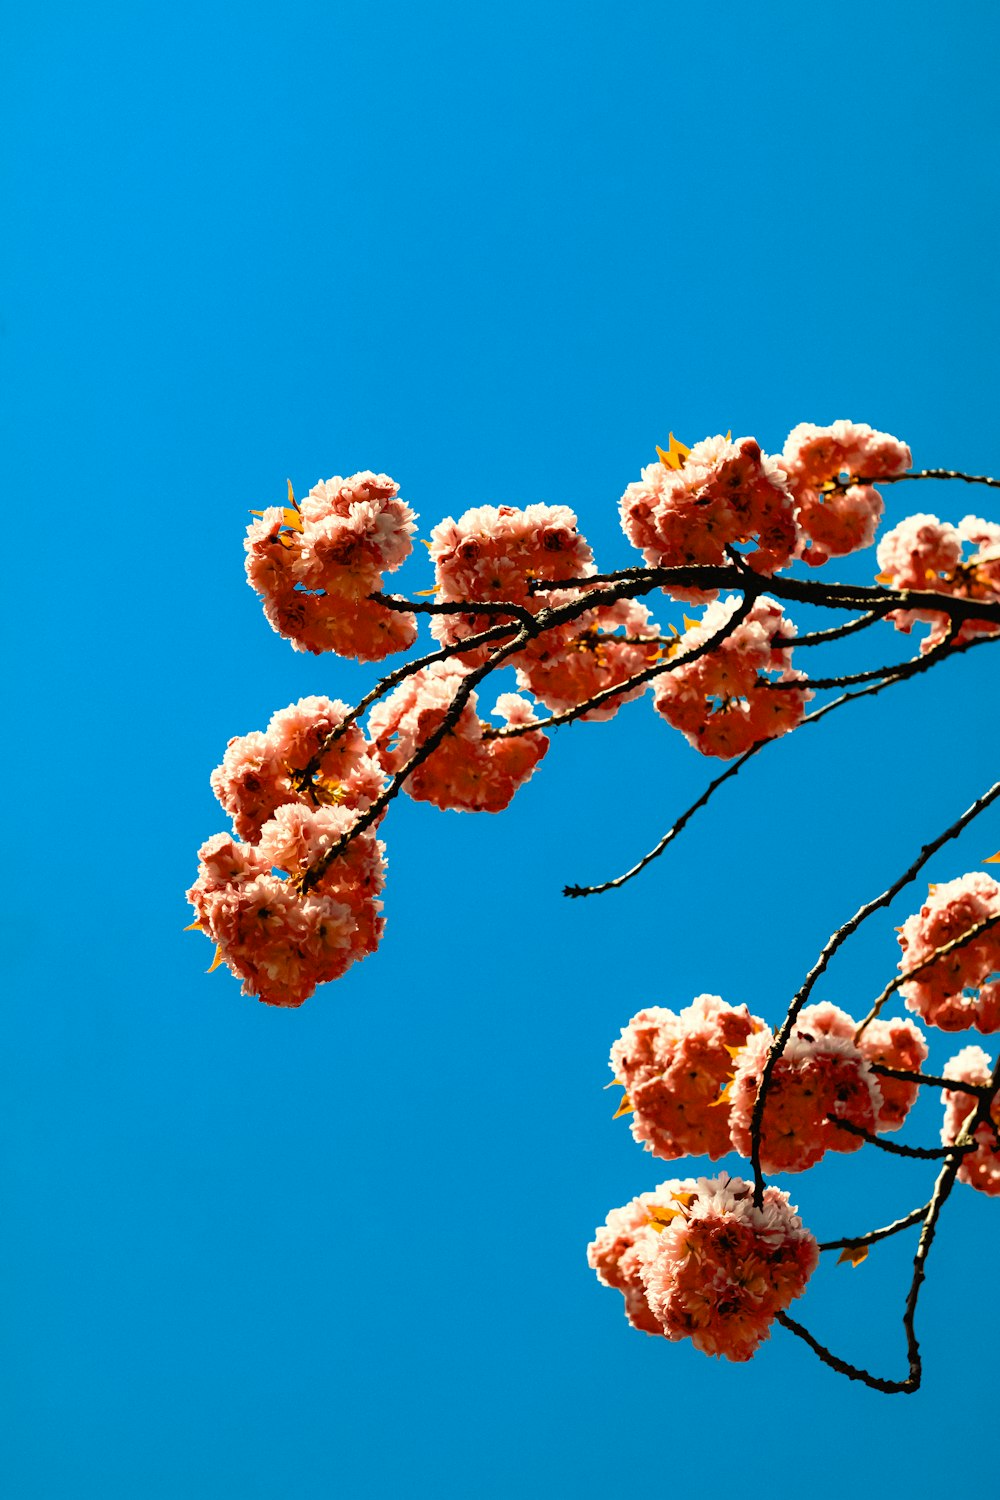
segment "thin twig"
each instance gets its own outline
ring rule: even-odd
[[[830,1115],[827,1120],[839,1128],[888,1153],[918,1159],[940,1159],[960,1150],[963,1154],[976,1149],[975,1141],[962,1147],[952,1146],[930,1148],[911,1146],[884,1139],[851,1121]]]
[[[966,1092],[972,1095],[983,1093],[988,1089],[988,1085],[979,1085],[913,1070],[900,1069],[869,1061],[870,1070],[879,1075],[902,1082],[909,1082],[917,1085]]]
[[[930,1201],[888,1225],[867,1232],[858,1236],[843,1238],[820,1243],[818,1249],[823,1252],[839,1249],[849,1249],[867,1246],[909,1228],[925,1219],[930,1207]]]

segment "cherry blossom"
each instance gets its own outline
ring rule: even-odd
[[[1000,978],[994,977],[1000,970],[1000,923],[973,940],[934,960],[899,988],[909,1009],[943,1031],[956,1031],[974,1027],[985,1034],[1000,1030]],[[927,899],[919,912],[909,917],[898,932],[902,954],[899,966],[904,973],[915,969],[933,953],[1000,912],[1000,885],[984,872],[975,871],[946,883],[930,887]]]
[[[991,1100],[990,1119],[979,1125],[973,1135],[977,1149],[963,1156],[958,1173],[959,1180],[990,1196],[1000,1195],[1000,1091]],[[988,1054],[979,1046],[971,1045],[964,1048],[945,1065],[943,1076],[956,1081],[980,1086],[989,1085],[991,1078],[991,1063]],[[957,1140],[967,1120],[979,1101],[977,1096],[958,1089],[943,1091],[945,1114],[941,1132],[941,1145],[950,1146]]]

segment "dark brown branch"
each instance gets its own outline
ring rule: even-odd
[[[946,1157],[958,1151],[964,1154],[976,1149],[975,1141],[960,1147],[956,1145],[930,1148],[911,1146],[884,1139],[854,1123],[831,1115],[827,1117],[830,1123],[858,1138],[891,1154],[920,1159],[938,1159]]]
[[[688,807],[656,845],[630,869],[621,875],[595,886],[565,886],[563,894],[572,898],[589,896],[620,887],[636,876],[650,863],[661,854],[683,829],[692,816],[702,807],[706,805],[717,788],[737,774],[744,764],[765,745],[773,741],[765,740],[757,743],[736,760],[720,775],[710,782],[698,799]]]
[[[760,1164],[761,1132],[767,1094],[774,1068],[789,1037],[798,1015],[806,1003],[817,981],[825,971],[832,957],[856,930],[876,911],[891,904],[896,895],[910,883],[933,855],[946,843],[955,837],[976,817],[1000,795],[1000,780],[978,799],[943,832],[923,847],[917,857],[904,873],[878,896],[864,905],[830,937],[790,1005],[784,1021],[776,1036],[764,1065],[751,1120],[751,1155],[755,1184],[755,1203],[759,1208],[763,1202],[764,1179]]]
[[[856,485],[881,485],[913,480],[957,480],[973,484],[980,484],[990,487],[1000,488],[1000,479],[982,475],[975,475],[948,469],[935,468],[908,472],[901,474],[873,478],[865,477],[852,477],[847,480],[838,480],[831,483],[831,489],[844,490]]]
[[[890,606],[884,606],[869,611],[855,619],[840,626],[808,633],[801,636],[785,637],[774,637],[771,644],[774,649],[812,646],[840,639],[868,628],[884,618],[890,611]]]
[[[707,803],[718,788],[737,773],[749,758],[767,745],[777,743],[784,737],[759,741],[709,784],[701,795],[680,817],[661,839],[636,865],[619,877],[593,886],[572,885],[564,887],[563,894],[571,898],[584,897],[620,887],[638,874],[665,850],[694,814]],[[859,691],[846,693],[806,715],[798,729],[817,722],[834,709],[867,696],[873,696],[896,681],[904,680],[927,667],[943,655],[956,655],[986,641],[987,637],[975,637],[948,650],[948,643],[944,640],[924,656],[900,666],[913,667],[913,671],[901,671]]]
[[[629,692],[664,674],[690,664],[719,647],[751,610],[756,596],[748,590],[724,625],[697,646],[684,653],[656,663],[618,683],[608,686],[571,709],[544,719],[509,727],[484,730],[484,738],[508,738],[540,730],[547,730],[576,720],[610,699]]]
[[[1000,912],[997,912],[933,952],[916,966],[899,974],[886,985],[857,1029],[855,1036],[855,1042],[879,1013],[894,992],[940,959],[974,941],[985,932],[1000,923]]]
[[[870,1062],[868,1067],[878,1075],[904,1082],[908,1082],[923,1086],[953,1090],[958,1089],[971,1095],[983,1093],[987,1090],[988,1086],[967,1083],[963,1081],[917,1071],[895,1068],[882,1064]]]
[[[930,1208],[930,1201],[899,1219],[886,1226],[866,1232],[862,1235],[819,1243],[819,1251],[825,1252],[837,1249],[851,1249],[864,1247],[896,1234],[924,1220]]]

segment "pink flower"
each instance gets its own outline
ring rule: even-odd
[[[654,679],[654,706],[669,723],[682,731],[689,742],[702,753],[728,759],[743,753],[758,741],[783,735],[801,723],[810,694],[804,674],[791,670],[791,647],[774,644],[775,640],[793,637],[795,630],[776,602],[765,596],[756,600],[748,616],[711,652]],[[734,595],[708,606],[700,623],[684,632],[676,648],[681,657],[717,634],[737,609],[738,599]]]
[[[323,756],[312,791],[304,792],[294,776],[309,763],[327,734],[340,725],[349,707],[344,703],[316,696],[305,698],[273,715],[266,733],[256,732],[230,739],[222,764],[212,773],[211,786],[221,804],[232,817],[239,838],[255,843],[262,827],[282,804],[291,802],[332,803],[365,811],[383,788],[384,778],[380,765],[359,727],[353,723]]]
[[[357,814],[345,807],[311,808],[287,803],[264,825],[258,847],[240,843],[225,835],[216,835],[201,848],[198,878],[188,893],[200,928],[217,944],[218,958],[243,980],[242,992],[275,1006],[297,1007],[321,984],[341,976],[351,964],[375,950],[383,929],[380,895],[384,877],[384,848],[370,831],[360,834],[330,866],[317,887],[304,897],[295,879],[351,827]],[[276,867],[292,879],[273,873]]]
[[[871,545],[884,508],[881,494],[868,484],[854,485],[842,490],[826,486],[851,477],[873,479],[905,473],[913,464],[909,446],[888,434],[874,431],[869,425],[840,420],[825,428],[805,423],[794,428],[787,438],[781,460],[787,471],[789,486],[798,504],[798,519],[801,535],[798,553],[809,565],[821,565],[831,556],[845,555]]]
[[[642,672],[660,658],[658,631],[645,607],[629,599],[615,604],[587,611],[569,625],[557,627],[538,637],[516,657],[518,685],[528,690],[554,713],[568,712],[605,690]],[[585,720],[608,720],[623,704],[642,695],[649,684],[641,684],[610,698],[580,716]],[[554,605],[572,596],[549,593],[546,600]],[[642,644],[625,637],[651,637]]]
[[[865,1056],[831,1015],[835,1007],[816,1007],[805,1010],[798,1019],[773,1069],[763,1114],[760,1161],[765,1173],[807,1170],[828,1150],[851,1152],[861,1148],[862,1139],[834,1123],[839,1118],[873,1133],[882,1103],[880,1087]],[[766,1027],[751,1035],[743,1051],[737,1056],[730,1117],[733,1147],[743,1156],[751,1155],[751,1122],[763,1070],[775,1037]],[[834,1024],[837,1029],[823,1030],[821,1026]]]
[[[412,550],[413,514],[397,497],[398,487],[390,478],[365,471],[343,480],[339,476],[316,485],[299,508],[270,508],[247,528],[247,580],[263,599],[267,621],[297,649],[317,653],[328,651],[367,662],[407,648],[417,636],[414,615],[390,610],[367,597],[382,588],[382,573],[396,570]]]
[[[867,1062],[909,1071],[919,1071],[928,1054],[925,1038],[915,1023],[907,1019],[870,1021],[859,1037],[855,1037],[858,1024],[851,1016],[828,1002],[804,1008],[799,1017],[799,1025],[815,1035],[837,1036],[854,1042]],[[875,1074],[881,1098],[875,1128],[880,1132],[895,1130],[901,1126],[918,1095],[919,1085]]]
[[[881,581],[896,589],[937,592],[960,598],[995,603],[1000,601],[1000,526],[970,515],[963,518],[957,528],[929,514],[920,513],[907,518],[882,538],[877,553]],[[931,609],[896,610],[890,616],[897,629],[909,634],[915,622],[930,622],[932,630],[920,646],[924,654],[947,638],[949,617]],[[992,621],[971,619],[964,621],[953,638],[957,644],[980,635],[996,634],[1000,627]],[[963,547],[974,549],[963,559]]]
[[[990,1196],[1000,1194],[1000,1091],[991,1100],[990,1119],[977,1127],[973,1136],[977,1149],[964,1156],[957,1175],[959,1180]],[[981,1047],[971,1045],[964,1048],[945,1065],[943,1076],[961,1082],[983,1086],[990,1083],[992,1072],[991,1059]],[[941,1133],[941,1145],[948,1146],[956,1141],[970,1114],[979,1103],[977,1096],[956,1089],[943,1091],[945,1115]]]
[[[767,1337],[776,1315],[802,1294],[818,1259],[818,1245],[790,1205],[788,1195],[771,1186],[765,1189],[763,1207],[753,1207],[753,1185],[723,1173],[718,1178],[681,1179],[658,1186],[654,1233],[642,1233],[635,1242],[635,1254],[648,1308],[667,1338],[675,1341],[688,1337],[701,1352],[740,1362],[748,1360]]]
[[[899,988],[908,1008],[945,1032],[974,1028],[987,1034],[1000,1030],[1000,980],[990,978],[1000,967],[1000,923],[980,937],[935,960]],[[899,967],[903,973],[914,969],[937,951],[1000,911],[1000,885],[983,872],[974,871],[953,881],[931,887],[925,904],[903,924],[898,937],[902,951]]]
[[[624,1086],[633,1111],[631,1126],[633,1136],[657,1157],[670,1160],[686,1155],[707,1154],[713,1161],[731,1151],[726,1086],[735,1071],[734,1057],[754,1029],[764,1024],[752,1017],[745,1006],[731,1007],[714,995],[701,995],[678,1014],[661,1007],[646,1008],[634,1016],[611,1049],[611,1069]]]
[[[536,614],[551,602],[547,595],[531,593],[532,580],[557,582],[594,573],[592,551],[577,529],[577,517],[568,507],[533,504],[525,508],[482,506],[466,511],[457,521],[447,516],[431,533],[430,552],[435,568],[438,603],[470,601],[516,603]],[[511,617],[470,613],[434,616],[431,627],[434,637],[449,645]],[[462,654],[466,665],[475,665],[487,659],[488,647]]]
[[[442,808],[498,812],[507,806],[520,785],[527,781],[548,749],[548,739],[541,731],[505,738],[487,737],[476,712],[477,695],[472,692],[456,723],[442,741],[408,778],[404,788],[414,800],[429,801]],[[432,664],[407,678],[370,714],[370,732],[383,768],[392,775],[402,769],[445,717],[467,673],[455,660]],[[529,703],[514,694],[501,694],[494,711],[511,726],[534,722]]]
[[[643,468],[641,480],[629,485],[621,500],[621,515],[624,532],[651,566],[723,565],[727,546],[756,539],[758,545],[746,559],[759,572],[769,574],[788,564],[796,544],[794,505],[780,461],[766,456],[753,438],[729,439],[718,436],[703,440],[688,451],[673,449],[673,467],[661,461]],[[671,587],[666,591],[675,598],[701,601],[716,597],[715,591]]]
[[[651,1211],[660,1196],[658,1190],[638,1195],[622,1208],[611,1209],[604,1224],[596,1230],[594,1241],[588,1247],[588,1262],[602,1284],[620,1291],[624,1297],[626,1317],[633,1327],[649,1334],[663,1334],[662,1326],[650,1312],[640,1274],[637,1247],[645,1237],[653,1235]],[[669,1204],[670,1183],[664,1200]]]

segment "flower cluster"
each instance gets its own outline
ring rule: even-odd
[[[876,479],[900,475],[913,465],[909,447],[890,435],[843,419],[826,427],[805,423],[797,425],[787,437],[781,457],[790,489],[797,503],[797,518],[800,534],[797,554],[809,565],[820,566],[832,556],[843,556],[872,544],[884,506],[880,493],[868,483],[844,485],[846,478]]]
[[[356,813],[344,807],[310,808],[293,803],[280,807],[262,829],[258,845],[242,843],[225,834],[216,835],[201,846],[197,879],[186,895],[196,911],[196,926],[217,944],[216,962],[224,962],[243,982],[242,991],[274,1006],[298,1007],[319,984],[340,977],[352,963],[374,951],[383,930],[380,896],[384,878],[384,847],[369,830],[351,841],[342,855],[332,861],[318,887],[303,896],[297,880],[351,828]]]
[[[404,785],[411,798],[448,809],[498,812],[508,805],[519,786],[528,780],[548,748],[548,738],[539,731],[508,737],[488,736],[476,712],[477,695],[471,691],[456,720],[437,747],[413,771]],[[370,715],[370,733],[383,768],[392,775],[405,767],[448,714],[467,674],[456,661],[436,662],[405,679]],[[493,711],[511,727],[533,723],[531,705],[517,694],[501,694]]]
[[[723,564],[727,547],[756,540],[757,545],[746,557],[758,573],[770,574],[789,563],[797,543],[794,500],[779,461],[764,454],[755,439],[714,436],[687,448],[672,439],[669,452],[660,451],[660,461],[643,469],[641,480],[628,485],[621,500],[621,521],[626,535],[650,565],[662,567]],[[699,600],[715,598],[715,592],[669,586],[672,597]]]
[[[985,1034],[1000,1031],[1000,978],[990,978],[1000,970],[1000,922],[969,943],[931,960],[933,954],[1000,912],[1000,884],[984,873],[975,871],[946,883],[930,887],[927,899],[919,912],[909,917],[898,933],[902,954],[899,966],[902,972],[920,971],[899,987],[908,1007],[931,1024],[947,1032],[974,1027]]]
[[[265,732],[256,731],[230,739],[221,765],[211,775],[211,786],[223,808],[231,815],[237,837],[254,844],[278,807],[291,802],[338,805],[365,811],[382,790],[385,776],[372,748],[354,722],[320,755],[324,740],[339,727],[350,710],[346,703],[317,696],[304,698],[273,715]],[[301,774],[317,756],[317,772],[308,785],[303,785]]]
[[[300,504],[266,509],[247,529],[247,580],[264,601],[264,613],[275,631],[288,638],[296,649],[318,653],[327,651],[364,661],[378,661],[411,645],[416,637],[416,621],[411,613],[394,611],[368,597],[382,588],[382,574],[396,570],[412,550],[413,513],[398,497],[398,487],[388,476],[365,471],[344,479],[339,476],[317,484]]]
[[[307,697],[274,714],[266,730],[231,739],[221,765],[211,774],[212,789],[232,819],[237,838],[219,833],[202,847],[197,879],[187,895],[197,914],[194,925],[217,944],[216,963],[224,962],[243,982],[243,992],[277,1006],[299,1006],[320,983],[340,976],[354,962],[375,950],[384,926],[379,898],[384,880],[384,847],[369,830],[353,839],[306,896],[301,889],[302,875],[351,830],[359,813],[369,810],[384,786],[384,773],[373,748],[353,722],[328,745],[327,740],[343,725],[348,706],[322,697]]]
[[[818,1245],[789,1203],[788,1195],[773,1187],[766,1188],[762,1208],[754,1207],[752,1185],[723,1173],[716,1178],[670,1180],[610,1215],[588,1250],[588,1259],[602,1283],[621,1289],[632,1325],[675,1341],[688,1337],[699,1351],[740,1362],[748,1360],[768,1336],[775,1316],[801,1295],[818,1259]]]
[[[802,1010],[772,1071],[761,1124],[760,1164],[765,1172],[804,1171],[819,1161],[826,1151],[853,1152],[862,1146],[863,1138],[837,1126],[840,1119],[868,1132],[874,1132],[883,1100],[878,1082],[863,1051],[852,1040],[854,1026],[849,1017],[844,1029],[835,1007],[819,1006]],[[775,1037],[766,1026],[749,1038],[746,1046],[737,1057],[731,1097],[730,1124],[733,1146],[742,1155],[751,1155],[751,1124],[764,1067]]]
[[[785,619],[780,605],[766,596],[757,599],[749,613],[717,646],[687,665],[680,665],[656,678],[653,703],[658,712],[703,754],[729,758],[742,754],[757,742],[782,735],[801,723],[810,694],[804,674],[791,669],[791,647],[783,643],[795,634],[795,626]],[[676,648],[682,658],[723,631],[739,605],[737,596],[709,604],[700,622],[687,629]]]
[[[995,603],[1000,601],[1000,525],[969,515],[955,527],[930,514],[918,513],[907,518],[883,536],[876,553],[881,581],[895,589],[938,592],[958,598]],[[924,653],[947,639],[951,626],[947,616],[927,608],[893,612],[891,617],[897,629],[908,633],[917,621],[930,622],[932,629],[920,647]],[[994,622],[972,618],[963,622],[952,638],[956,644],[977,636],[996,634],[1000,628]],[[963,557],[965,547],[973,549]]]
[[[735,1069],[733,1059],[753,1032],[764,1025],[750,1014],[746,1006],[732,1007],[716,995],[701,995],[677,1014],[663,1007],[648,1007],[633,1017],[611,1049],[611,1069],[625,1088],[627,1104],[632,1110],[631,1130],[634,1138],[659,1158],[670,1160],[683,1156],[705,1154],[715,1160],[731,1151],[727,1087]]]
[[[435,569],[437,603],[509,602],[535,613],[551,604],[548,596],[534,592],[532,585],[542,582],[555,583],[594,574],[593,553],[578,529],[576,516],[567,506],[536,504],[520,509],[508,505],[476,507],[465,512],[457,521],[448,516],[432,530],[429,550]],[[434,616],[431,632],[442,644],[454,644],[501,621],[511,621],[510,615],[455,613]],[[467,665],[479,664],[488,657],[487,646],[462,654]]]
[[[1000,1195],[1000,1092],[991,1098],[990,1120],[984,1120],[973,1132],[976,1150],[964,1155],[958,1173],[959,1180],[991,1196]],[[991,1080],[990,1058],[981,1047],[971,1045],[964,1048],[946,1064],[943,1077],[984,1088]],[[941,1133],[942,1146],[954,1145],[979,1100],[977,1096],[959,1089],[943,1091],[945,1115]]]
[[[663,657],[661,643],[647,607],[629,599],[589,610],[564,626],[557,626],[536,638],[516,657],[518,685],[534,695],[554,713],[564,713],[647,670]],[[644,682],[603,700],[580,715],[583,720],[605,720],[611,718],[623,704],[643,694],[649,684]],[[552,606],[569,596],[551,592],[545,598]]]

